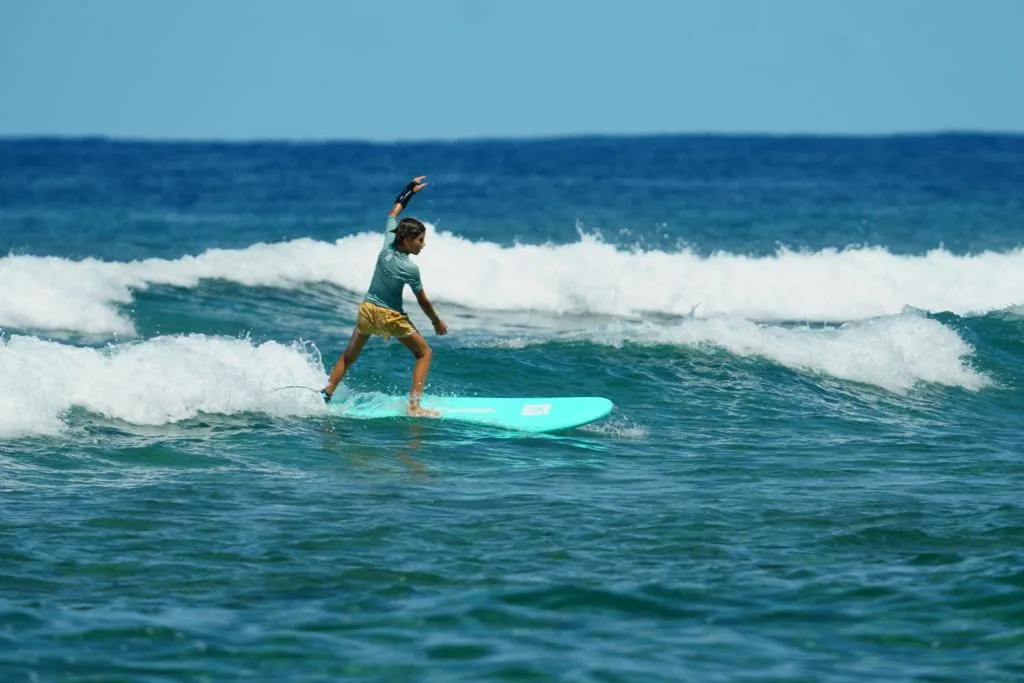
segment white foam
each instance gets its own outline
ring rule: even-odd
[[[0,438],[39,434],[56,434],[65,427],[64,414],[74,406],[111,418],[141,425],[160,425],[192,418],[200,413],[231,414],[243,412],[260,412],[278,416],[312,414],[323,407],[315,393],[271,390],[286,385],[322,386],[325,378],[319,358],[311,347],[299,344],[285,345],[275,342],[254,344],[247,340],[193,335],[166,337],[98,349],[72,346],[24,335],[0,340]]]
[[[932,383],[975,391],[990,385],[991,379],[969,366],[967,359],[974,351],[956,332],[937,321],[913,312],[835,326],[787,326],[758,323],[734,317],[686,320],[677,324],[616,322],[594,331],[561,336],[566,340],[585,340],[618,348],[630,343],[648,346],[667,345],[720,348],[738,356],[764,358],[798,371],[819,373],[842,379],[874,385],[890,391],[903,392],[920,383]],[[519,348],[548,341],[544,339],[495,339],[494,345],[503,348]]]
[[[81,347],[19,335],[0,339],[0,438],[60,433],[66,426],[66,412],[76,406],[108,418],[139,425],[161,425],[186,420],[202,413],[229,415],[252,411],[275,416],[314,415],[324,410],[316,393],[297,390],[273,391],[288,384],[317,388],[326,380],[321,359],[311,344],[254,343],[249,340],[198,335],[169,336],[99,348]],[[913,312],[836,326],[788,326],[758,323],[735,317],[684,320],[675,324],[617,321],[594,330],[554,337],[620,347],[627,344],[723,348],[736,356],[764,358],[790,368],[873,385],[900,393],[920,383],[932,383],[975,391],[992,384],[989,378],[967,363],[973,349],[953,331],[938,321]],[[489,344],[504,348],[521,348],[544,340],[518,338],[512,341],[496,339]]]
[[[574,244],[501,246],[431,231],[426,249],[418,258],[427,291],[434,300],[481,311],[530,311],[639,317],[649,312],[683,316],[698,304],[698,317],[732,316],[761,321],[809,320],[841,322],[897,314],[906,306],[967,316],[1024,305],[1024,249],[961,256],[939,249],[917,256],[895,255],[880,247],[798,252],[782,249],[768,258],[722,253],[701,257],[686,249],[671,251],[622,250],[585,234]],[[132,302],[134,292],[156,284],[195,288],[202,279],[220,279],[245,285],[300,289],[314,282],[331,282],[360,295],[367,288],[382,237],[371,233],[342,238],[333,244],[305,239],[273,244],[256,244],[241,250],[216,249],[174,260],[152,259],[122,263],[17,255],[0,259],[0,327],[34,330],[66,330],[95,335],[133,335],[136,328],[122,307]]]
[[[620,416],[613,416],[604,420],[579,427],[580,430],[624,440],[643,440],[648,438],[650,433],[648,428],[633,422]]]

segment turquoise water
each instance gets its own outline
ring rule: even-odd
[[[402,145],[121,143],[99,140],[0,140],[0,654],[4,681],[481,681],[1024,681],[1024,510],[1021,503],[1024,394],[1024,138],[1006,135],[891,138],[633,138]],[[429,391],[446,395],[603,395],[617,404],[609,418],[573,431],[537,437],[424,420],[350,421],[329,416],[312,392],[282,386],[320,387],[353,325],[392,196],[416,172],[434,181],[409,209],[432,226],[420,263],[424,284],[452,333],[435,338]],[[409,386],[410,354],[398,344],[374,340],[346,379],[345,393],[402,392]],[[415,323],[430,330],[414,304],[407,304]]]

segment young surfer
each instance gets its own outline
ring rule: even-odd
[[[425,246],[425,225],[415,218],[404,218],[399,222],[398,217],[413,196],[425,187],[425,176],[418,176],[408,183],[396,198],[387,218],[385,233],[385,243],[378,255],[375,270],[368,290],[359,308],[357,321],[346,349],[337,361],[321,394],[325,402],[329,402],[347,370],[356,362],[365,344],[371,336],[395,337],[416,357],[407,414],[414,416],[435,416],[434,412],[421,407],[420,402],[432,356],[432,350],[404,312],[402,304],[402,293],[405,285],[409,285],[416,297],[418,304],[431,321],[437,335],[447,334],[447,326],[436,313],[422,285],[418,266],[410,259],[410,255],[418,255]]]

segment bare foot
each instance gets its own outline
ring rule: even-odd
[[[410,405],[408,407],[407,414],[412,417],[440,417],[440,411],[425,409],[418,405]]]

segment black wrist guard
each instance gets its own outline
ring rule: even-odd
[[[416,182],[411,180],[402,191],[395,197],[395,203],[400,204],[403,208],[405,208],[415,192]]]

